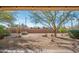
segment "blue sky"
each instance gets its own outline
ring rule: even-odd
[[[38,24],[33,24],[35,23],[31,22],[31,18],[29,16],[30,14],[30,10],[16,10],[18,11],[13,11],[13,15],[15,16],[18,21],[15,22],[15,24],[21,23],[19,24],[26,24],[27,26],[32,27],[37,26],[38,27],[42,27],[44,25]],[[69,21],[66,25],[66,26],[70,26],[70,22]],[[74,24],[78,23],[75,21],[74,21],[73,20]],[[78,12],[75,16],[79,16],[78,14],[79,14]],[[26,23],[25,22],[25,18],[27,20]]]
[[[35,24],[32,22],[30,16],[29,18],[30,12],[30,10],[19,10],[15,11],[11,11],[13,15],[13,16],[18,20],[13,23],[17,24],[21,23],[20,24],[26,24],[28,27],[43,27],[43,25],[39,24]],[[66,26],[70,26],[70,22],[69,21],[66,25]],[[73,20],[74,24],[78,23],[75,21],[74,21]],[[76,15],[77,17],[79,13],[77,13]],[[26,23],[25,22],[25,18],[27,20]]]
[[[28,26],[29,27],[36,27],[34,26],[39,27],[43,27],[43,25],[39,24],[35,24],[32,22],[30,16],[29,18],[30,13],[29,12],[31,11],[22,10],[18,10],[20,11],[13,11],[14,18],[15,16],[17,20],[16,22],[15,20],[15,24],[20,24],[18,23],[23,24],[24,24]],[[25,20],[26,18],[26,22],[25,24]]]

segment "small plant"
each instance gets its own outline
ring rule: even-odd
[[[60,33],[66,33],[68,31],[66,29],[61,27],[59,30]]]
[[[0,38],[1,40],[4,36],[3,37],[4,33],[4,26],[0,25]]]
[[[69,30],[68,33],[71,38],[78,38],[79,40],[79,30]]]
[[[20,34],[25,35],[29,34],[27,33],[29,32],[23,32]]]

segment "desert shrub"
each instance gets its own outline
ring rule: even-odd
[[[27,33],[29,32],[23,32],[20,34],[25,35],[29,34]]]
[[[59,30],[60,33],[66,33],[68,31],[66,29],[61,27]]]
[[[5,31],[5,27],[1,25],[0,26],[0,39],[2,39],[6,36],[7,36],[11,34],[6,30]]]
[[[4,33],[4,28],[1,24],[0,26],[0,38],[1,40],[4,36],[3,37]]]
[[[79,30],[69,30],[68,33],[71,38],[78,38],[79,40]]]

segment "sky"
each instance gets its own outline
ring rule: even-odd
[[[24,10],[19,10],[17,11],[13,11],[13,16],[16,17],[17,21],[15,21],[15,24],[23,24],[28,26],[29,27],[43,27],[43,25],[39,24],[34,24],[31,19],[33,19],[29,17],[30,13],[30,11],[26,10],[28,11]],[[25,20],[26,20],[26,21],[25,22]]]
[[[22,25],[21,24],[27,25],[28,27],[44,27],[44,25],[40,24],[40,23],[36,24],[33,23],[32,18],[31,19],[29,15],[30,15],[30,12],[31,10],[17,10],[17,11],[9,11],[9,12],[12,12],[12,15],[16,18],[16,21],[13,23]],[[67,23],[66,26],[70,26],[70,22]],[[73,21],[74,22],[74,24],[77,24],[77,21],[75,20]],[[76,16],[79,16],[79,13],[76,14]],[[26,20],[26,21],[25,21]],[[26,23],[25,23],[26,22]]]

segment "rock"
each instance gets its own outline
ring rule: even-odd
[[[43,34],[42,37],[47,37],[47,34]]]
[[[25,35],[29,34],[27,33],[29,32],[23,32],[20,34]]]

